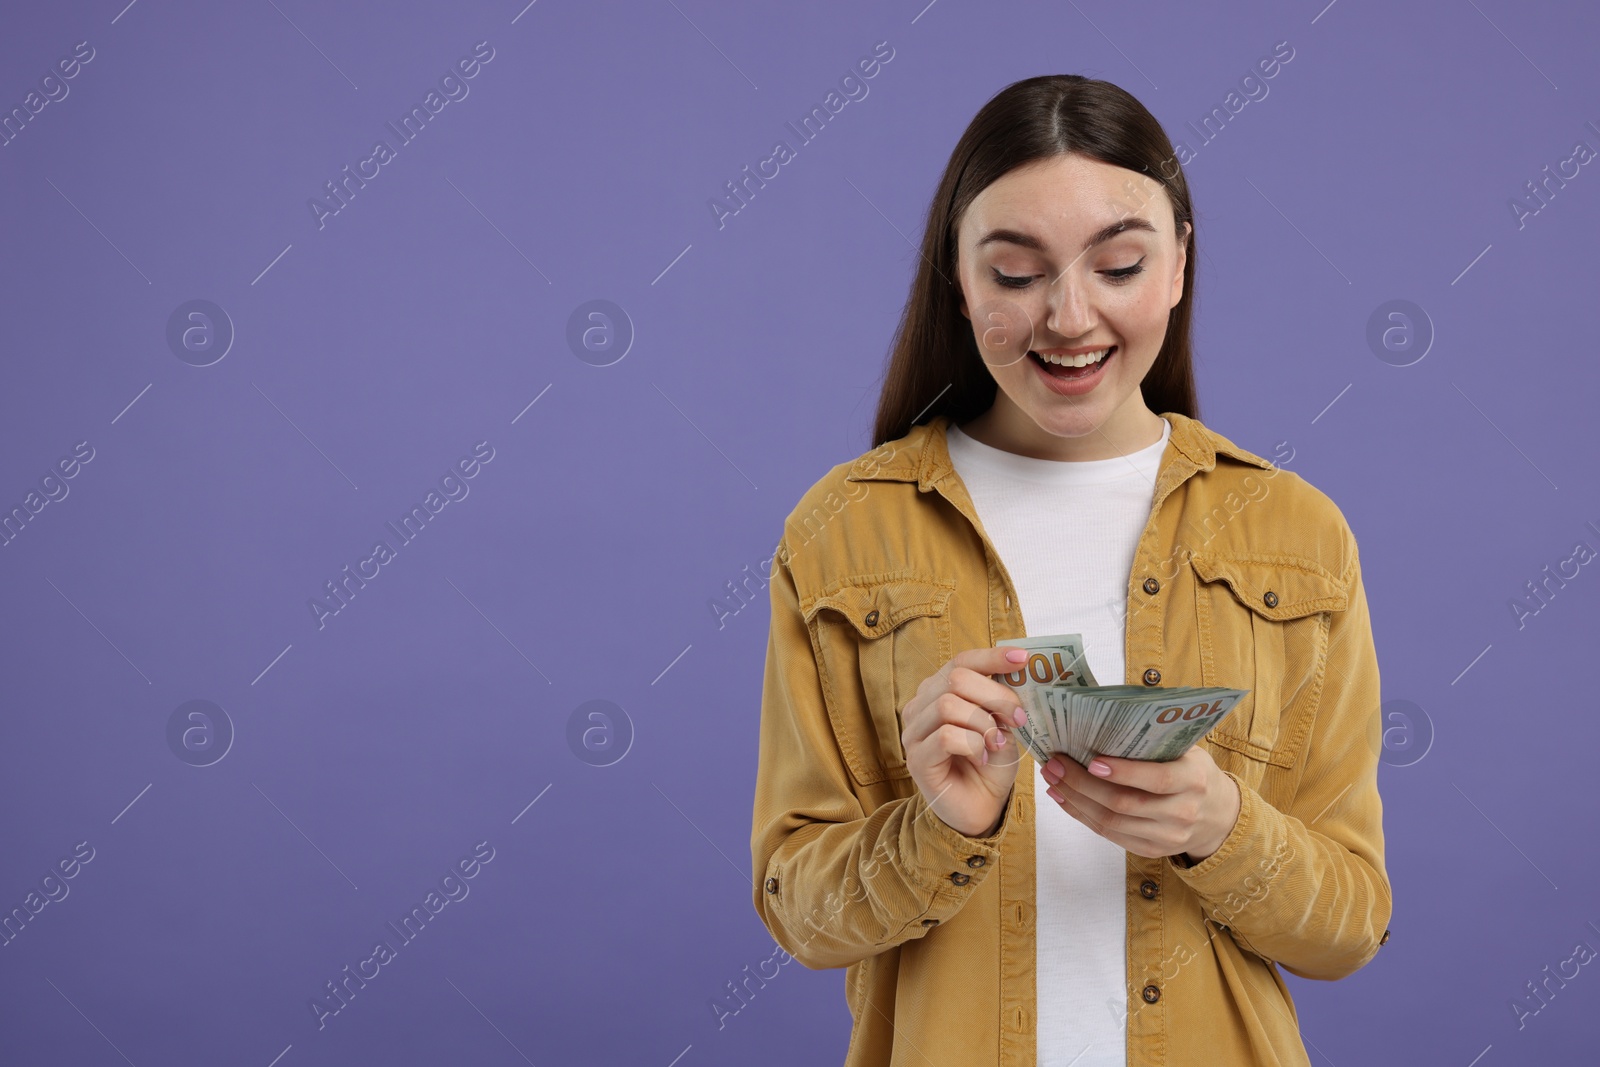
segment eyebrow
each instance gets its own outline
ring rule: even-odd
[[[1141,216],[1128,216],[1107,225],[1094,232],[1082,247],[1085,251],[1122,233],[1136,230],[1157,233],[1156,226]],[[1030,233],[1001,228],[990,231],[977,241],[975,248],[981,248],[990,242],[1006,242],[1043,253],[1047,251],[1043,241]]]

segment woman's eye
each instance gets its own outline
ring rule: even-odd
[[[1011,276],[1004,274],[997,269],[991,268],[994,281],[1002,287],[1021,289],[1028,286],[1033,280],[1033,276]],[[1143,272],[1143,258],[1138,262],[1128,267],[1114,269],[1101,272],[1114,283],[1122,283]]]

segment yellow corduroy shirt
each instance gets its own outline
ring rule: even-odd
[[[948,456],[944,415],[833,469],[791,511],[769,567],[772,616],[763,687],[751,848],[756,912],[783,950],[810,969],[844,967],[853,1026],[845,1067],[1035,1065],[1037,1012],[1108,1011],[1107,1004],[1037,1004],[1035,980],[1035,818],[1071,818],[1061,809],[1036,812],[1031,781],[1039,766],[1016,741],[992,756],[1021,759],[1000,828],[987,838],[966,837],[936,816],[907,770],[899,712],[921,683],[958,651],[1026,635],[1014,586]],[[1231,686],[1251,691],[1201,743],[1240,788],[1240,815],[1221,847],[1198,863],[1126,854],[1126,1040],[1129,1065],[1308,1065],[1293,1003],[1280,971],[1326,981],[1352,974],[1379,952],[1391,913],[1377,776],[1381,740],[1379,672],[1355,540],[1338,506],[1302,478],[1236,446],[1195,419],[1164,412],[1172,427],[1127,585],[1126,684]]]

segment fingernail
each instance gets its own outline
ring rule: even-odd
[[[1087,769],[1092,773],[1101,777],[1108,777],[1111,773],[1111,769],[1109,765],[1098,759],[1094,759],[1089,764]]]
[[[989,761],[989,754],[987,748],[985,748],[982,753],[981,763],[986,766]]]
[[[1028,654],[1026,650],[1022,649],[1009,649],[1006,654],[1006,659],[1011,662],[1016,663],[1022,662],[1026,659]]]
[[[1021,726],[1026,724],[1027,718],[1026,713],[1023,707],[1019,706],[1013,710],[1013,719],[1016,725]]]
[[[1005,746],[1008,742],[1007,735],[1002,731],[999,736],[996,746],[997,748]]]

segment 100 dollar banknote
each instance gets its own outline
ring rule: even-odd
[[[1084,657],[1084,643],[1080,634],[1001,639],[998,646],[1023,648],[1030,656],[1015,672],[993,676],[1014,689],[1028,720],[1013,733],[1041,765],[1058,752],[1069,756],[1083,765],[1097,755],[1156,761],[1176,760],[1221,721],[1249,691],[1222,687],[1153,687],[1128,685],[1098,686]]]

